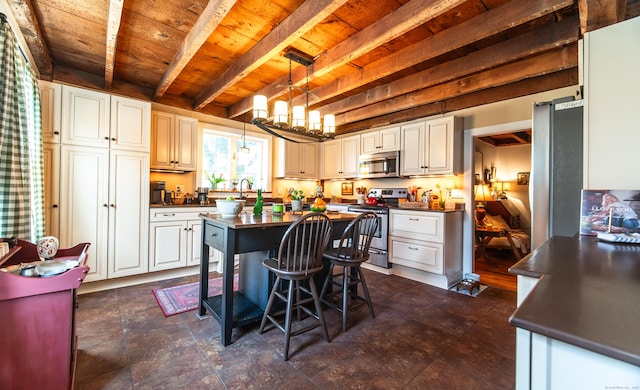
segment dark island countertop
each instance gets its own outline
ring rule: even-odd
[[[211,213],[200,213],[199,216],[203,219],[211,221],[220,226],[224,226],[235,229],[259,228],[273,226],[285,226],[289,225],[304,215],[311,213],[307,211],[300,213],[285,212],[281,215],[275,215],[271,212],[263,213],[257,216],[252,214],[251,212],[243,211],[236,217],[222,217],[221,214]],[[324,212],[332,220],[349,220],[354,219],[359,215],[354,213]]]
[[[553,237],[509,269],[510,273],[541,279],[509,319],[512,325],[616,359],[640,366],[640,333],[637,328],[640,321],[640,246],[601,242],[596,237]]]

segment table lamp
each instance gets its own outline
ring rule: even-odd
[[[488,186],[483,184],[484,185],[475,185],[475,197],[476,207],[475,211],[476,221],[477,226],[484,226],[484,219],[486,215],[486,211],[483,204],[486,200],[491,198],[490,190],[489,190]]]

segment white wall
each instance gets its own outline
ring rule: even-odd
[[[639,110],[640,74],[640,16],[630,20],[587,33],[584,40],[585,114],[585,188],[598,189],[640,189],[640,176],[635,170],[638,165],[640,138]]]

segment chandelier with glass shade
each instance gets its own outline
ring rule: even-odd
[[[263,95],[255,95],[253,99],[253,118],[251,123],[277,137],[296,142],[285,137],[272,130],[281,130],[298,133],[320,139],[332,138],[335,134],[335,116],[327,113],[322,119],[319,110],[309,110],[309,95],[313,95],[308,86],[309,67],[315,60],[303,53],[291,49],[285,53],[285,57],[289,59],[288,101],[276,100],[274,104],[273,117],[269,117],[267,97]],[[292,84],[292,65],[294,61],[306,67],[306,84],[303,89]],[[293,88],[301,90],[305,94],[306,104],[292,106]]]

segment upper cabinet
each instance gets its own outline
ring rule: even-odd
[[[462,119],[454,117],[444,117],[439,119],[417,122],[401,126],[402,151],[401,156],[401,176],[425,175],[456,174],[462,172],[463,167],[462,138]]]
[[[322,149],[323,151],[322,178],[325,179],[354,178],[358,176],[358,160],[360,152],[360,136],[356,135],[339,139],[322,142]]]
[[[88,146],[124,150],[149,152],[149,129],[150,103],[88,90],[67,86],[62,86],[62,144]]]
[[[400,127],[392,127],[379,130],[368,132],[361,135],[361,154],[369,154],[381,152],[396,151],[400,150]]]
[[[55,84],[47,81],[39,80],[39,89],[41,105],[42,138],[43,142],[56,143],[60,143],[61,131],[61,98],[62,88],[60,84]]]
[[[151,141],[152,145],[150,169],[190,171],[196,171],[197,151],[197,141],[198,123],[197,119],[158,111],[152,112],[152,124]]]
[[[276,144],[277,151],[275,155],[277,159],[276,166],[276,173],[275,177],[282,178],[292,178],[315,179],[319,179],[318,147],[319,143],[310,141],[302,141],[299,143],[277,139]]]

